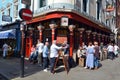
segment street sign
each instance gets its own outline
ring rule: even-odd
[[[33,16],[32,11],[29,9],[23,8],[19,11],[19,15],[21,19],[26,20],[31,20]]]
[[[11,17],[8,15],[2,15],[2,21],[11,22],[12,22],[12,17]]]

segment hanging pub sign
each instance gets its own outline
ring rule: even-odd
[[[61,26],[68,26],[68,17],[66,16],[62,16],[61,19]]]
[[[111,5],[107,5],[106,10],[108,12],[114,11],[114,7],[110,4]]]
[[[33,14],[31,10],[26,8],[22,8],[19,12],[19,14],[20,18],[27,21],[27,20],[31,20],[33,16]]]

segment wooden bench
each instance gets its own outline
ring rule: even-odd
[[[57,58],[55,62],[53,73],[55,72],[55,69],[57,64],[60,58],[61,60],[62,58],[62,61],[64,65],[65,71],[67,71],[67,74],[69,72],[69,68],[68,61],[66,57],[66,55],[65,57],[63,51],[60,50],[59,52],[59,56]]]

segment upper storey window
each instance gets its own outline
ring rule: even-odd
[[[101,11],[102,1],[101,0],[97,0],[97,18],[99,21],[100,15],[100,9]]]
[[[83,11],[86,12],[87,12],[87,1],[89,0],[83,0]]]
[[[46,6],[46,1],[48,0],[40,0],[40,7],[42,7]]]

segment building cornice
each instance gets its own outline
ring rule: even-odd
[[[83,12],[81,12],[81,13],[73,9],[69,9],[59,8],[57,9],[53,9],[47,10],[41,13],[35,14],[33,15],[33,19],[39,17],[41,17],[45,15],[57,12],[68,13],[73,13],[78,15],[88,20],[102,28],[109,30],[111,29],[107,28],[107,26],[106,25],[101,23],[101,22],[97,20],[93,17],[88,15],[87,13]]]

